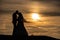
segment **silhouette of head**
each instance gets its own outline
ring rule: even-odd
[[[17,13],[20,11],[16,10],[16,14]]]

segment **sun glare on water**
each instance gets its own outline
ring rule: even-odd
[[[40,15],[37,13],[32,13],[32,18],[35,22],[36,21],[40,20]]]

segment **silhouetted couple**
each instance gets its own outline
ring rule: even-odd
[[[23,36],[23,39],[26,39],[28,35],[28,34],[24,26],[24,20],[23,16],[19,11],[18,13],[18,9],[14,14],[13,12],[13,22],[12,20],[14,28],[13,31],[13,35],[14,39],[16,39],[20,37],[21,39]]]

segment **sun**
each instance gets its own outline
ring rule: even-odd
[[[40,17],[38,13],[32,13],[32,18],[35,22],[36,21],[40,20]]]

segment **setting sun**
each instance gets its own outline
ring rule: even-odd
[[[40,18],[39,14],[35,13],[32,13],[32,19],[36,21],[38,21]]]

